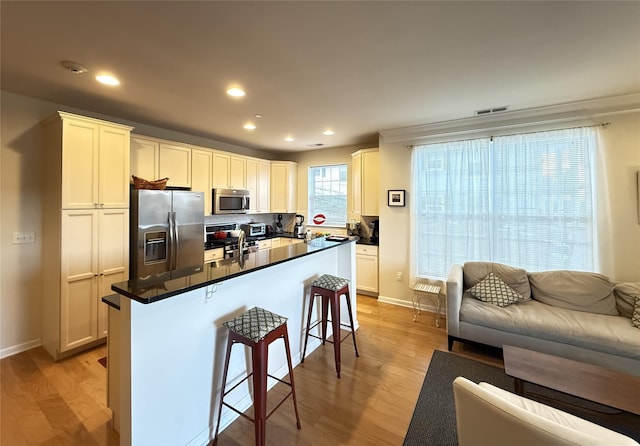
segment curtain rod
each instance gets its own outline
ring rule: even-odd
[[[540,133],[547,131],[567,130],[571,129],[584,128],[601,127],[599,128],[606,129],[612,125],[611,121],[598,124],[578,126],[552,130],[544,130],[525,132],[512,133],[508,134],[501,135],[498,137],[502,137],[527,134]],[[467,141],[475,139],[483,139],[481,138],[466,138],[462,139],[447,141],[445,142],[452,142]],[[424,144],[406,145],[407,149],[411,150],[418,145],[420,146],[430,144],[425,142]],[[493,142],[494,136],[489,136],[488,138]]]

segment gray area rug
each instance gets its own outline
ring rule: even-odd
[[[448,446],[458,446],[452,381],[458,376],[463,376],[475,382],[483,381],[512,392],[514,388],[514,379],[506,375],[502,369],[450,353],[439,351],[435,351],[428,369],[403,446],[421,445]],[[616,410],[592,403],[551,390],[527,383],[525,389],[528,397],[604,426],[628,436],[640,442],[640,416],[625,413],[619,414]],[[592,410],[605,412],[601,414]]]

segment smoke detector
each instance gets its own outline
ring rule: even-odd
[[[61,62],[61,65],[68,71],[69,71],[74,74],[82,74],[87,72],[88,70],[85,66],[79,63],[65,60]]]

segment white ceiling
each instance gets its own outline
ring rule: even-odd
[[[2,90],[133,121],[265,151],[302,151],[317,143],[327,147],[378,143],[377,131],[470,117],[477,110],[506,105],[515,110],[640,92],[640,2],[551,2],[361,1],[235,2],[124,1],[105,2],[1,1],[1,86]],[[93,79],[100,71],[112,72],[122,81],[119,87],[105,87]],[[77,61],[90,69],[88,74],[74,75],[61,68],[61,60]],[[248,94],[242,99],[231,98],[224,92],[231,83],[243,86]],[[256,113],[264,114],[253,133],[241,128]],[[327,127],[336,131],[334,136],[321,135]],[[289,144],[282,138],[289,134],[297,139]]]

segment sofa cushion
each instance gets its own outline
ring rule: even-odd
[[[463,277],[465,289],[471,288],[481,281],[491,272],[492,272],[501,279],[511,288],[521,295],[523,300],[529,300],[531,297],[531,290],[528,277],[526,270],[498,263],[490,262],[465,262],[463,266]]]
[[[570,344],[583,348],[640,360],[640,344],[638,340],[638,329],[633,327],[628,318],[575,311],[552,306],[533,300],[502,308],[484,304],[466,293],[464,293],[460,309],[460,322],[481,326],[498,330],[551,341]]]
[[[522,296],[510,287],[501,279],[492,272],[490,272],[486,277],[468,290],[471,295],[484,302],[503,307],[516,302],[522,298]]]
[[[617,308],[621,316],[623,316],[631,318],[634,310],[635,301],[640,298],[640,281],[635,283],[621,283],[614,286],[614,295]]]
[[[558,271],[549,271],[529,273],[529,279],[531,286],[532,298],[540,302],[557,307],[584,312],[612,315],[619,315],[613,293],[613,286],[607,277],[601,274],[577,271],[556,270]]]
[[[640,328],[640,299],[636,299],[635,303],[634,310],[632,317],[632,325],[637,328]]]

